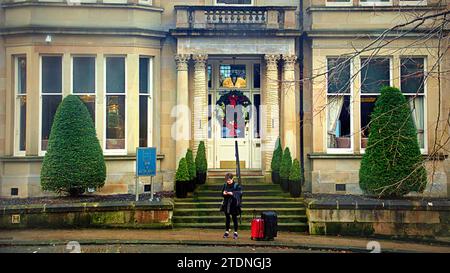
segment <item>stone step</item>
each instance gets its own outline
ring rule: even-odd
[[[220,216],[179,216],[174,218],[174,223],[223,223],[225,218],[223,214]],[[281,215],[277,217],[279,223],[288,223],[292,222],[293,223],[300,222],[306,223],[307,219],[306,215]],[[242,215],[242,223],[252,222],[253,216],[251,215]]]
[[[224,229],[224,223],[178,223],[174,224],[175,229],[176,228],[193,228],[214,229]],[[308,232],[308,224],[300,222],[296,223],[279,223],[278,226],[278,231],[282,231]],[[239,229],[244,230],[249,230],[250,228],[250,223],[246,223],[242,222],[242,223],[239,228]],[[221,234],[217,235],[221,237]]]
[[[280,190],[247,190],[244,192],[244,196],[270,196],[275,197],[273,196],[282,197],[280,198],[285,197],[289,198],[290,197],[289,193],[285,193]],[[201,190],[203,191],[198,191],[194,192],[192,196],[195,197],[214,197],[216,196],[221,197],[221,195],[220,191],[214,190]]]
[[[241,182],[242,184],[261,183],[266,183],[265,180],[264,176],[260,176],[259,175],[255,176],[242,176],[241,178]],[[224,177],[222,176],[208,176],[207,179],[207,183],[213,183],[211,184],[217,183],[221,184],[225,183]],[[238,181],[238,178],[235,178],[235,181]],[[270,183],[268,182],[267,182],[268,184]]]
[[[250,190],[280,190],[281,192],[281,187],[278,185],[266,183],[249,183],[241,185],[243,191]],[[196,191],[211,190],[215,190],[220,192],[224,184],[225,183],[220,183],[215,184],[208,184],[202,185],[197,187]]]
[[[279,208],[300,208],[305,207],[304,202],[299,202],[285,201],[281,199],[280,201],[268,202],[262,201],[264,202],[254,201],[246,201],[245,206],[256,208],[272,209]],[[222,202],[212,201],[210,202],[177,202],[175,206],[178,208],[219,208]]]
[[[297,215],[299,216],[306,215],[306,208],[302,207],[290,208],[262,208],[244,207],[242,212],[242,216],[252,216],[254,215],[259,216],[262,211],[275,211],[279,216],[284,215]],[[180,216],[208,216],[212,217],[217,216],[223,216],[224,214],[219,209],[219,207],[213,208],[179,208],[175,207],[173,212],[174,218]]]
[[[244,196],[243,198],[243,202],[251,201],[258,202],[268,202],[289,201],[304,202],[304,198],[292,198],[290,197],[282,198],[275,196]],[[205,196],[207,197],[186,198],[176,198],[174,199],[175,203],[182,202],[194,202],[192,203],[201,202],[206,202],[215,201],[220,202],[224,199],[223,198],[219,196],[209,197]]]
[[[236,169],[209,169],[207,173],[207,175],[211,177],[214,176],[219,176],[223,178],[224,178],[227,173],[232,173],[235,177],[236,175]],[[248,176],[254,176],[254,175],[258,176],[262,176],[263,174],[262,170],[260,169],[253,169],[247,168],[245,169],[241,169],[240,171],[241,177]]]

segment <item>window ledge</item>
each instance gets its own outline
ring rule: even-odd
[[[445,9],[445,7],[436,5],[432,6],[428,5],[426,6],[422,5],[414,6],[410,5],[390,6],[346,6],[328,5],[326,6],[313,6],[306,9],[306,13],[315,12],[328,12],[335,11],[339,12],[350,11],[365,11],[369,12],[380,11],[393,11],[397,12],[400,11],[421,11],[425,10],[429,11],[434,10],[440,10]]]
[[[362,159],[363,155],[364,154],[355,154],[357,153],[351,154],[337,154],[317,153],[309,153],[307,155],[309,159]],[[446,154],[430,155],[426,154],[422,154],[423,159],[432,160],[444,160],[448,159],[449,156]]]
[[[0,157],[0,162],[42,162],[44,158],[44,156],[2,156],[4,157]],[[135,154],[131,154],[129,155],[104,155],[105,161],[124,161],[133,160],[137,159]],[[165,156],[164,154],[158,154],[157,156],[157,160],[162,160],[166,157]]]

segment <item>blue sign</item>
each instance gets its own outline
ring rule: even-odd
[[[156,167],[157,157],[156,148],[154,147],[143,148],[139,147],[136,152],[136,170],[137,176],[156,176]]]

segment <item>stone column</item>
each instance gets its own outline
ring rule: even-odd
[[[175,56],[175,60],[177,64],[177,93],[176,118],[175,131],[173,137],[175,137],[176,149],[176,162],[177,166],[180,159],[185,156],[186,152],[189,147],[190,135],[190,118],[188,89],[188,62],[191,56],[187,54],[179,54]]]
[[[207,85],[206,68],[207,54],[199,54],[197,55],[192,55],[195,62],[194,69],[194,94],[193,109],[194,113],[193,128],[193,151],[195,157],[198,147],[200,141],[205,141],[205,147],[207,150],[208,124],[208,102]]]
[[[280,55],[265,55],[266,67],[266,74],[265,76],[266,80],[265,101],[264,103],[266,111],[265,116],[266,121],[263,123],[265,128],[262,141],[264,156],[264,168],[267,172],[271,170],[271,163],[273,152],[275,148],[275,144],[280,132],[279,116],[280,112],[279,103],[279,97],[278,68],[277,63],[280,58]]]
[[[294,55],[285,55],[281,58],[283,58],[284,64],[283,68],[282,89],[281,93],[282,99],[281,98],[282,108],[282,114],[281,118],[282,122],[282,142],[285,147],[289,147],[291,154],[293,159],[298,158],[297,145],[297,117],[296,102],[297,98],[296,94],[295,69],[295,64],[297,57]]]

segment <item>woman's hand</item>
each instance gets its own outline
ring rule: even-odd
[[[233,195],[233,192],[226,192],[230,195]]]
[[[223,191],[223,195],[227,195],[228,192],[227,191]]]

